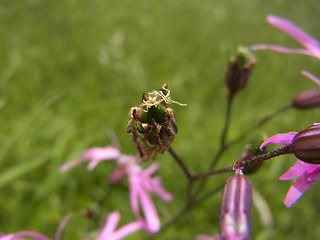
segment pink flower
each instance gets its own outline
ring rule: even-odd
[[[80,158],[71,162],[65,164],[59,169],[63,172],[74,166],[79,164],[87,160],[91,160],[87,168],[91,170],[101,161],[105,160],[116,159],[121,167],[116,169],[115,171],[124,171],[129,178],[131,206],[134,214],[143,224],[143,228],[150,233],[154,233],[160,230],[160,221],[156,210],[149,193],[154,193],[165,201],[171,201],[172,197],[169,193],[165,191],[161,184],[159,176],[152,178],[151,175],[156,171],[159,165],[155,164],[150,165],[148,169],[143,169],[139,164],[139,159],[136,157],[122,154],[117,148],[111,146],[103,148],[92,148],[84,152]],[[115,172],[112,179],[116,178],[115,182],[118,181],[119,172]],[[141,216],[139,205],[142,208],[143,216]]]
[[[130,194],[131,204],[133,212],[138,219],[142,219],[139,208],[139,201],[142,208],[143,214],[144,212],[145,222],[144,229],[150,233],[154,233],[160,230],[160,222],[154,205],[150,197],[149,192],[152,192],[156,194],[165,201],[170,201],[172,198],[170,194],[164,190],[160,183],[160,179],[157,177],[153,178],[152,179],[150,175],[158,169],[158,164],[152,164],[148,169],[142,170],[139,166],[128,168],[128,174],[130,185]]]
[[[284,53],[296,53],[309,55],[314,57],[320,60],[320,45],[318,41],[291,22],[285,19],[271,15],[267,15],[267,21],[272,25],[286,33],[306,48],[299,49],[294,49],[281,46],[277,45],[261,44],[254,45],[250,48],[253,50],[259,50],[268,49]],[[316,77],[308,72],[302,70],[302,74],[308,77],[319,85],[320,83],[320,79]]]
[[[296,181],[292,184],[287,193],[284,203],[286,207],[290,207],[298,201],[303,195],[317,180],[320,175],[320,165],[309,163],[299,160],[290,169],[279,178],[281,180],[289,180],[298,177]],[[272,144],[283,145],[288,145],[292,143],[295,137],[299,133],[295,132],[290,132],[283,134],[278,134],[265,141],[260,147],[261,151],[266,145]],[[315,124],[316,127],[319,124]]]
[[[139,220],[135,222],[129,223],[117,230],[115,230],[120,218],[120,213],[116,211],[111,213],[110,213],[107,219],[104,227],[98,236],[97,240],[119,240],[143,228],[143,223]]]

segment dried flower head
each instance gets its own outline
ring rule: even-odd
[[[164,153],[165,150],[169,148],[177,132],[176,120],[172,109],[168,107],[168,104],[173,103],[183,106],[187,105],[177,102],[170,99],[170,91],[165,83],[159,91],[154,90],[148,93],[147,97],[144,93],[142,96],[142,102],[139,107],[132,107],[129,114],[130,118],[128,124],[128,132],[131,133],[132,137],[141,158],[144,159],[155,158],[157,153]]]

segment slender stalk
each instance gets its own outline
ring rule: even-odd
[[[225,115],[225,119],[223,129],[221,134],[220,143],[220,148],[224,148],[228,131],[231,117],[231,110],[233,101],[233,97],[232,96],[228,96],[227,101],[227,106]]]
[[[191,176],[191,179],[194,180],[203,179],[208,177],[208,176],[217,174],[221,173],[232,172],[233,170],[233,165],[231,166],[220,169],[215,170],[211,170],[205,173],[203,173],[196,175]]]
[[[209,166],[208,171],[213,169],[216,164],[222,155],[223,153],[226,149],[227,148],[220,148],[217,152],[213,159],[212,160]]]
[[[180,166],[187,177],[189,181],[195,181],[193,180],[203,179],[211,175],[222,173],[229,172],[233,171],[233,165],[231,166],[220,169],[214,170],[210,170],[204,173],[197,174],[193,174],[188,168],[183,161],[176,153],[172,148],[171,146],[168,150],[169,152],[179,165]]]
[[[171,155],[176,161],[182,169],[185,174],[187,177],[190,182],[190,180],[193,174],[190,172],[188,168],[183,161],[176,153],[172,148],[171,146],[168,150]]]
[[[293,149],[292,144],[286,146],[275,150],[276,151],[269,152],[263,155],[257,157],[253,159],[242,162],[242,167],[251,167],[257,164],[275,157],[286,154],[290,154],[293,153]],[[238,163],[234,164],[237,165],[237,164]]]
[[[238,137],[226,144],[225,148],[227,148],[236,143],[240,141],[259,128],[269,121],[269,120],[273,118],[279,114],[292,107],[292,103],[291,102],[289,103],[284,105],[272,113],[268,115],[263,118],[249,129],[238,136]]]
[[[284,105],[272,113],[266,116],[257,123],[259,124],[256,124],[256,126],[257,128],[263,125],[271,119],[277,115],[283,112],[291,107],[292,107],[292,103],[291,102],[289,103]]]
[[[214,157],[208,169],[209,173],[211,171],[220,158],[226,148],[220,148]],[[204,187],[206,182],[206,178],[202,178],[202,179],[197,188],[195,191],[194,195],[196,196],[201,192]]]

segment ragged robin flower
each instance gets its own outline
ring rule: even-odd
[[[142,102],[139,107],[132,107],[129,114],[130,117],[127,128],[129,133],[130,133],[141,158],[145,160],[150,158],[154,159],[157,153],[162,153],[169,148],[177,132],[176,120],[172,109],[168,107],[168,104],[173,103],[183,106],[187,105],[171,100],[170,91],[165,83],[159,91],[154,90],[148,93],[147,97],[144,93],[142,97]]]
[[[292,184],[285,198],[284,203],[287,207],[290,207],[297,202],[310,187],[315,183],[320,176],[320,123],[315,123],[314,125],[300,132],[292,132],[281,134],[277,134],[270,138],[265,141],[260,147],[261,149],[268,145],[272,144],[292,146],[292,150],[294,155],[299,159],[289,170],[280,177],[280,180],[289,180],[298,177],[296,181]]]
[[[152,177],[152,174],[158,169],[158,164],[156,163],[151,164],[147,169],[143,169],[140,165],[140,159],[134,156],[122,154],[117,148],[110,146],[105,147],[96,147],[86,150],[81,156],[81,157],[75,160],[64,164],[60,169],[62,173],[77,165],[81,164],[82,162],[89,161],[88,170],[93,170],[99,162],[115,159],[118,163],[118,168],[114,171],[119,172],[119,166],[122,166],[120,171],[124,171],[120,178],[127,174],[129,180],[130,200],[132,209],[135,216],[145,231],[151,234],[158,232],[160,229],[160,221],[154,204],[151,197],[151,193],[155,194],[164,201],[171,201],[172,197],[162,186],[159,177]],[[135,223],[134,227],[138,227]]]

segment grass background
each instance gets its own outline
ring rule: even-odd
[[[59,223],[68,213],[73,212],[73,216],[63,232],[62,239],[80,239],[86,236],[95,237],[107,214],[116,209],[122,213],[120,225],[134,220],[130,208],[126,181],[116,188],[109,189],[108,177],[116,165],[114,161],[102,163],[92,172],[87,172],[84,164],[62,175],[57,171],[64,162],[77,158],[86,148],[111,144],[107,134],[114,133],[119,138],[123,153],[137,154],[126,130],[129,109],[139,104],[141,93],[160,88],[163,83],[167,83],[172,92],[172,99],[189,105],[187,107],[173,106],[177,118],[179,132],[172,145],[194,172],[204,171],[217,150],[221,128],[223,124],[226,101],[223,75],[228,57],[240,44],[248,46],[257,43],[274,43],[294,47],[299,46],[295,41],[267,24],[265,17],[270,13],[290,19],[319,40],[319,1],[278,0],[264,1],[205,0],[201,1],[189,0],[162,1],[148,0],[133,1],[127,0],[68,0],[64,1],[42,0],[27,0],[23,1],[1,0],[0,5],[0,187],[0,231],[8,233],[24,230],[31,230],[53,236]],[[239,93],[233,107],[232,118],[228,139],[232,139],[263,117],[289,101],[299,92],[316,87],[314,83],[299,74],[300,69],[304,69],[320,76],[319,62],[311,57],[298,55],[286,55],[268,51],[256,52],[258,63],[246,88]],[[269,161],[254,175],[249,176],[253,186],[261,195],[269,207],[273,218],[273,225],[267,228],[261,221],[258,208],[254,207],[252,225],[253,239],[317,239],[320,234],[320,229],[315,227],[320,221],[318,200],[320,196],[317,183],[292,209],[286,209],[282,202],[291,182],[281,182],[277,179],[296,160],[292,157],[286,156]],[[158,235],[153,239],[190,239],[198,234],[217,234],[219,227],[218,221],[221,193],[213,196],[182,218],[174,225]],[[175,197],[172,203],[156,202],[162,222],[177,212],[185,200],[186,182],[183,174],[171,157],[166,153],[156,159],[161,165],[159,173],[166,188]],[[290,110],[270,122],[255,134],[259,139],[281,132],[301,130],[319,120],[319,109],[303,111]],[[248,139],[244,139],[239,144],[225,154],[219,164],[221,168],[236,161]],[[225,181],[227,174],[210,178],[207,190],[214,188]],[[144,239],[148,237],[142,230],[127,239]],[[93,219],[82,216],[82,212],[88,208],[93,209]]]

